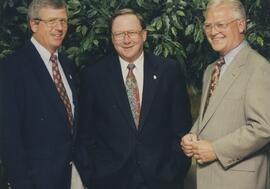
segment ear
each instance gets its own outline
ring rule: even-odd
[[[143,39],[144,43],[145,42],[147,38],[147,30],[145,28],[142,32],[144,33],[142,33]]]
[[[29,23],[31,29],[34,34],[38,29],[39,21],[35,20],[30,20]]]
[[[241,18],[238,22],[238,28],[240,33],[244,33],[246,29],[246,21],[242,19]]]

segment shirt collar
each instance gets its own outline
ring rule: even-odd
[[[139,70],[143,69],[144,56],[144,52],[142,52],[140,56],[132,63],[135,64],[136,67],[133,69],[139,69]],[[130,63],[126,61],[119,56],[119,60],[121,65],[122,71],[126,71],[128,69],[127,66],[127,65]]]
[[[46,65],[50,63],[50,61],[51,53],[44,47],[32,36],[31,39],[31,41],[37,50],[40,55],[42,59]],[[58,51],[57,51],[53,54],[57,55],[58,58]]]
[[[224,57],[225,62],[227,65],[231,63],[234,58],[242,48],[246,46],[248,44],[246,40],[243,41],[235,48],[229,51]]]

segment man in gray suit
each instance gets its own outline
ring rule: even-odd
[[[219,70],[216,62],[208,66],[203,77],[203,87],[200,111],[199,116],[189,134],[183,137],[181,142],[182,148],[187,156],[194,157],[197,162],[197,189],[265,189],[270,188],[269,181],[269,167],[270,161],[269,150],[267,145],[270,140],[270,81],[269,77],[270,73],[270,65],[267,60],[257,53],[250,47],[245,39],[244,33],[246,28],[246,17],[244,8],[242,4],[239,0],[209,0],[205,14],[204,30],[208,40],[214,50],[218,52],[225,62]]]

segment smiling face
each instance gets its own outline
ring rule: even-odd
[[[237,19],[230,5],[222,4],[217,6],[216,6],[209,9],[205,17],[205,21],[204,25],[212,25],[211,29],[208,31],[205,30],[206,35],[208,40],[212,47],[215,51],[219,52],[220,55],[224,55],[234,48],[238,46],[244,39],[245,21],[242,19]],[[224,25],[222,26],[224,27],[220,28],[216,25]]]
[[[112,41],[115,48],[119,56],[128,62],[134,62],[141,54],[143,50],[143,44],[146,39],[147,34],[146,30],[143,30],[139,20],[135,15],[131,14],[125,14],[127,15],[122,15],[118,16],[113,20],[112,27]],[[117,35],[121,34],[121,32],[123,37],[122,38]]]
[[[55,9],[48,7],[44,8],[42,8],[39,12],[39,16],[40,20],[30,20],[30,25],[33,32],[33,37],[44,47],[51,53],[54,53],[58,47],[62,44],[64,38],[67,32],[67,25],[68,24],[59,22],[59,20],[67,20],[67,12],[65,8],[57,9]],[[50,20],[57,20],[57,24],[55,26],[51,26],[47,21],[49,21]]]

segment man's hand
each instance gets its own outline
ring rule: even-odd
[[[197,136],[193,134],[189,133],[182,137],[180,144],[182,149],[184,152],[188,157],[192,157],[193,155],[193,144],[196,140],[197,142]]]
[[[213,161],[217,159],[217,157],[215,153],[211,142],[206,140],[199,140],[192,143],[192,148],[193,156],[197,161],[200,165],[201,164]]]

